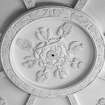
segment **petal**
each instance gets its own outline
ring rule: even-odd
[[[38,71],[36,74],[36,81],[40,82],[44,81],[48,79],[48,73],[43,71]]]
[[[47,44],[46,42],[40,42],[34,47],[37,49],[45,47]]]
[[[36,63],[36,60],[30,60],[32,59],[28,60],[28,59],[22,63],[22,65],[28,68],[32,68]]]
[[[63,79],[67,77],[67,75],[66,71],[63,70],[63,68],[57,68],[54,72],[54,76],[57,78]]]
[[[57,36],[59,36],[60,38],[60,36],[64,37],[69,34],[70,34],[72,26],[70,22],[64,22],[63,24],[59,26],[56,32]]]
[[[65,35],[66,35],[70,34],[72,26],[70,22],[65,22],[63,25],[64,36]]]
[[[48,40],[48,39],[50,35],[50,29],[49,28],[39,27],[35,32],[35,38],[38,40],[43,41]]]
[[[75,54],[79,52],[77,51],[80,51],[82,47],[83,49],[83,43],[77,41],[73,41],[71,42],[70,42],[68,46],[68,50],[69,52]]]
[[[63,79],[67,77],[67,75],[66,71],[62,70],[59,72],[59,75],[60,79]]]
[[[25,39],[18,38],[16,41],[16,44],[20,49],[29,51],[32,47],[32,44],[29,40]]]

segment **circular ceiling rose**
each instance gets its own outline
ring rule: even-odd
[[[15,84],[19,87],[25,91],[34,95],[45,97],[50,97],[60,95],[64,95],[71,94],[82,89],[91,83],[95,78],[101,69],[103,65],[104,59],[104,44],[100,34],[96,27],[90,18],[82,12],[77,10],[74,10],[68,7],[60,6],[48,6],[41,8],[33,9],[27,12],[10,25],[3,38],[1,48],[1,58],[2,64],[7,75],[11,80]]]

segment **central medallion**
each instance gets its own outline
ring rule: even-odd
[[[68,92],[73,93],[81,89],[89,84],[96,76],[102,66],[103,62],[103,58],[104,49],[103,42],[97,30],[91,21],[82,13],[78,11],[65,7],[47,7],[40,9],[31,11],[27,13],[14,22],[7,31],[3,39],[1,47],[1,59],[4,69],[11,80],[18,86],[24,90],[32,94],[40,96],[49,96],[49,93],[51,96],[55,95],[68,94]]]
[[[35,83],[39,86],[43,86],[49,88],[54,88],[71,81],[71,82],[80,77],[90,64],[89,65],[89,61],[91,62],[93,59],[93,49],[89,48],[92,47],[92,43],[90,39],[85,35],[86,33],[84,32],[78,27],[68,19],[64,20],[55,18],[47,18],[45,19],[41,19],[34,22],[30,24],[26,27],[21,30],[17,35],[14,40],[11,47],[11,61],[14,61],[13,67],[19,68],[20,72],[21,73],[34,83]],[[73,30],[77,30],[74,33]],[[85,55],[85,52],[87,52],[87,55]],[[56,21],[54,22],[52,24],[52,21]],[[90,44],[88,43],[90,40]],[[13,69],[16,70],[15,68]]]

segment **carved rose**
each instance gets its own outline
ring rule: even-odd
[[[65,65],[66,61],[66,57],[65,59],[66,54],[65,50],[67,49],[64,48],[64,44],[63,46],[60,42],[60,44],[51,46],[48,46],[42,49],[42,51],[40,55],[40,57],[42,60],[46,68],[46,71],[54,70],[54,75],[55,77],[59,77],[61,79],[65,77],[67,77],[67,75],[66,71],[63,70],[63,65]]]
[[[46,66],[53,65],[51,66],[57,65],[58,62],[59,64],[60,59],[63,59],[64,55],[63,51],[61,46],[55,45],[51,46],[49,46],[44,48],[40,56],[41,56],[42,59],[46,65]]]

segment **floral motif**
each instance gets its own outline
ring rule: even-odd
[[[74,41],[70,42],[68,46],[68,51],[69,49],[70,53],[75,54],[80,50],[83,48],[83,43],[81,43],[78,41]]]
[[[26,67],[31,68],[36,64],[36,59],[34,57],[30,56],[26,56],[22,59],[26,60],[21,64]]]
[[[74,70],[75,68],[75,70],[80,68],[80,67],[83,62],[78,59],[75,57],[71,59],[70,65]]]
[[[49,75],[45,68],[43,70],[39,70],[36,74],[36,81],[40,82],[44,81],[48,79],[48,75]]]
[[[50,29],[48,28],[39,27],[35,32],[35,38],[40,41],[43,42],[44,41],[48,41],[48,40],[50,33]]]
[[[65,37],[70,34],[71,30],[72,27],[71,22],[67,21],[69,22],[64,22],[63,24],[59,26],[56,32],[57,36],[61,37]]]
[[[60,45],[52,45],[54,46],[46,47],[44,48],[40,56],[41,56],[41,57],[43,61],[46,66],[47,69],[45,70],[49,69],[47,70],[54,70],[55,71],[56,70],[60,72],[61,71],[63,71],[59,69],[64,68],[61,66],[63,66],[65,62],[65,58],[64,58],[66,55],[63,49],[61,48],[64,46]],[[57,76],[56,74],[55,76]]]
[[[38,82],[47,80],[49,77],[49,73],[52,71],[55,78],[63,79],[67,77],[69,71],[65,70],[65,66],[69,65],[71,68],[75,69],[79,69],[82,62],[77,58],[76,58],[74,54],[78,51],[77,50],[82,48],[83,46],[83,44],[81,42],[77,41],[73,41],[69,43],[68,48],[67,45],[66,46],[65,42],[61,41],[63,37],[64,38],[68,36],[66,35],[69,35],[72,27],[70,22],[65,22],[59,26],[56,32],[56,35],[52,37],[51,37],[50,33],[50,29],[48,28],[40,27],[36,30],[34,36],[35,34],[35,39],[39,40],[38,41],[38,43],[32,48],[30,41],[19,39],[19,40],[17,44],[21,49],[29,50],[30,49],[32,50],[32,54],[29,56],[25,56],[23,60],[25,61],[21,64],[24,66],[28,68],[32,68],[33,66],[37,64],[39,66],[40,70],[37,71],[35,75],[35,80]],[[19,43],[20,41],[20,44],[18,44]]]
[[[54,72],[54,76],[58,78],[62,79],[66,78],[68,74],[64,69],[65,68],[61,67],[58,66],[56,70]]]
[[[48,46],[42,49],[42,51],[41,55],[40,55],[43,60],[44,61],[46,65],[55,65],[58,61],[61,57],[62,58],[63,53],[62,50],[61,46],[55,45],[51,46]]]
[[[16,41],[16,45],[23,50],[27,50],[28,52],[32,47],[32,45],[30,41],[26,39],[18,38]]]

